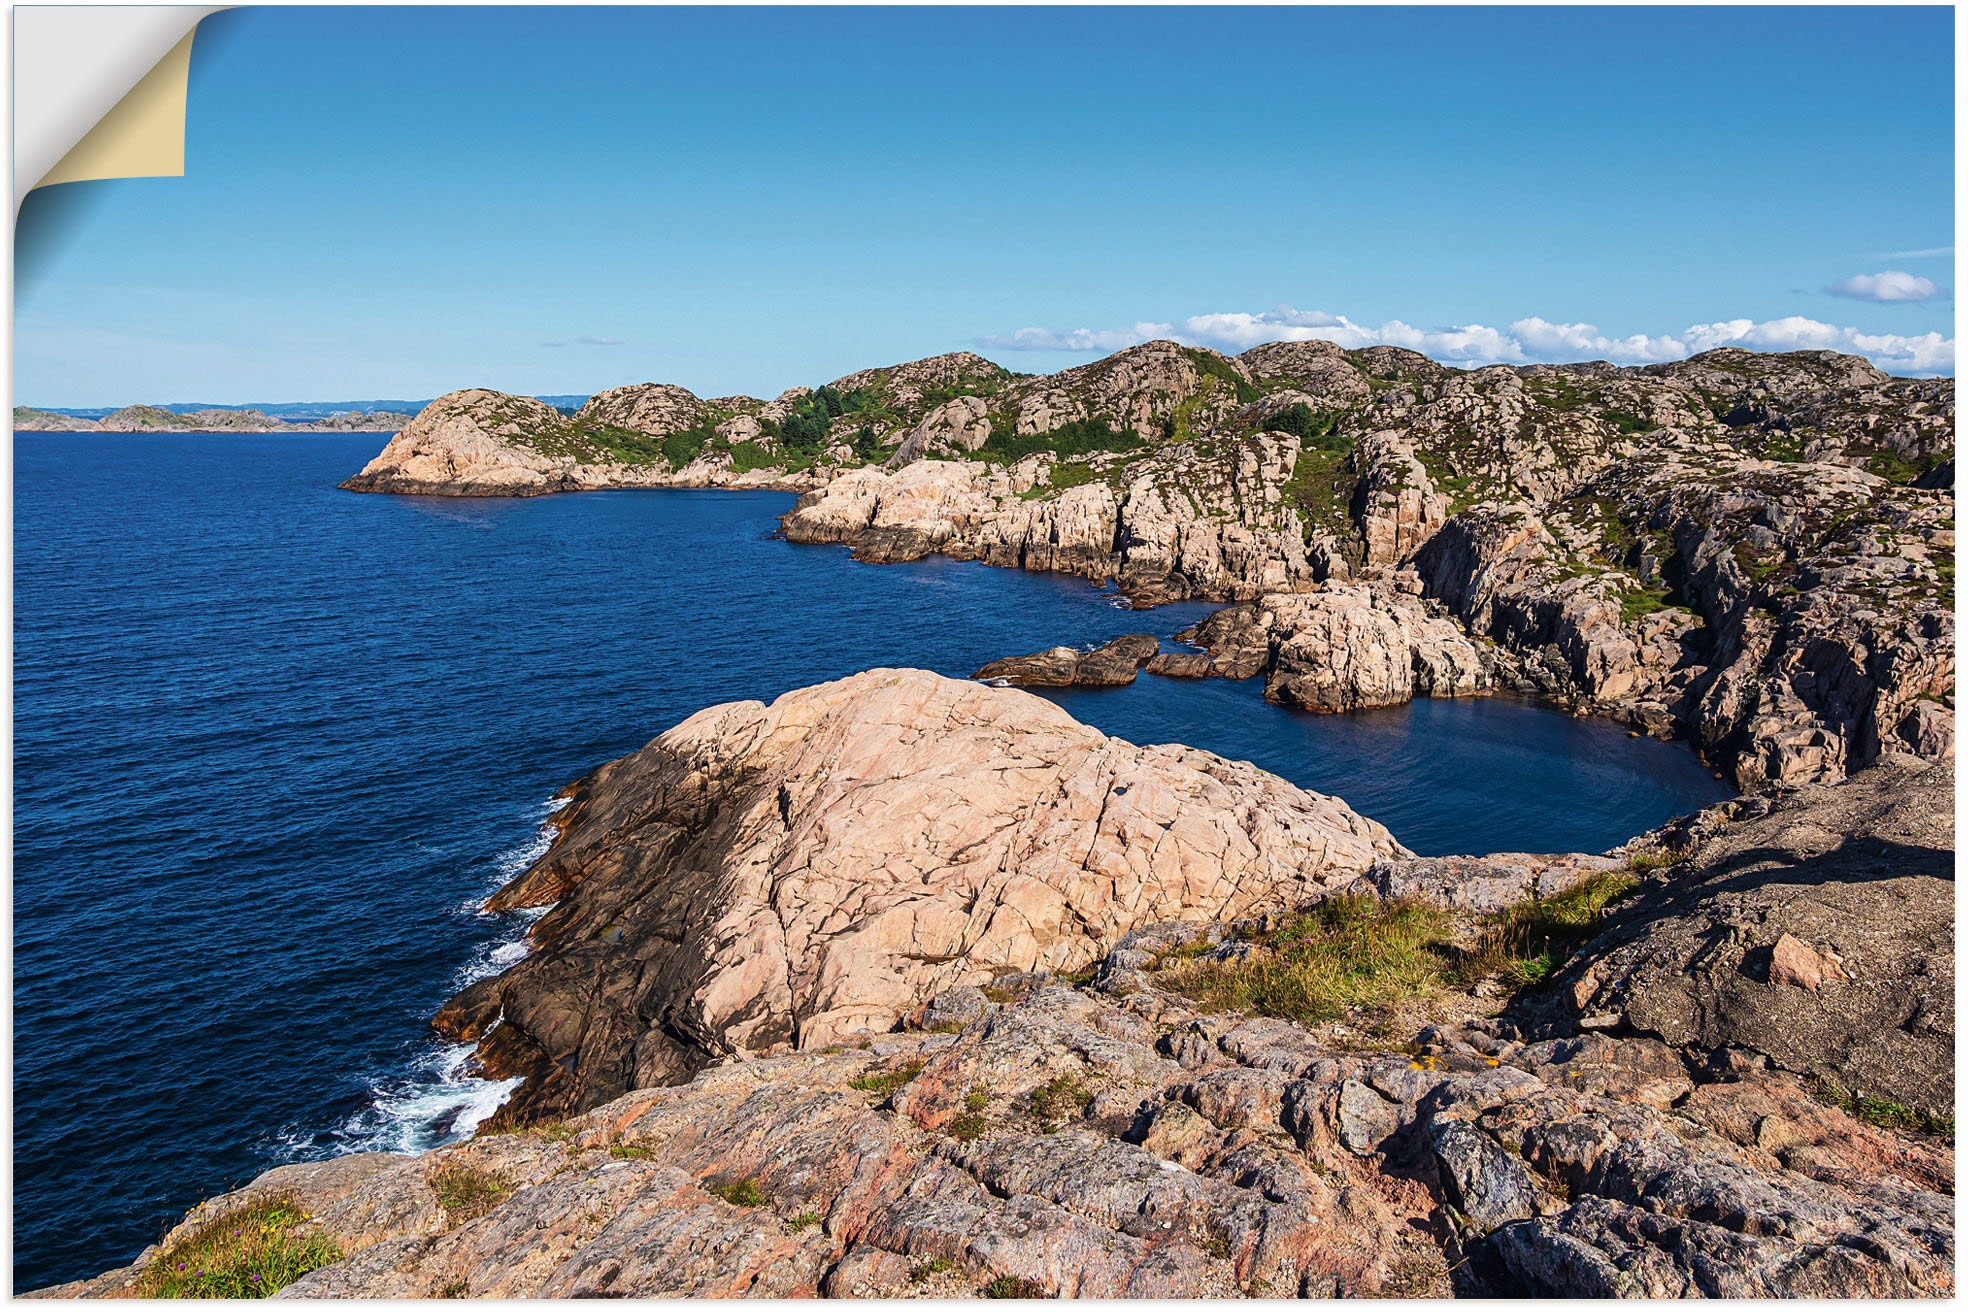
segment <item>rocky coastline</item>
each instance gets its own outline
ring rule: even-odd
[[[1263,345],[1236,357],[1156,341],[1053,376],[1018,377],[966,352],[862,372],[775,398],[700,398],[673,384],[640,384],[601,393],[571,417],[531,399],[474,389],[438,399],[343,487],[358,491],[517,496],[620,487],[763,487],[803,493],[782,527],[791,542],[845,545],[867,562],[913,561],[931,553],[1112,583],[1138,607],[1194,597],[1233,607],[1194,635],[1209,659],[1161,658],[1151,673],[1265,678],[1267,697],[1314,711],[1332,711],[1504,689],[1535,694],[1659,737],[1685,737],[1744,789],[1838,779],[1886,753],[1948,759],[1953,751],[1953,381],[1890,378],[1862,360],[1825,351],[1767,355],[1727,348],[1671,364],[1449,368],[1393,347],[1351,351],[1318,341]]]
[[[494,898],[495,907],[548,906],[526,960],[453,999],[437,1024],[477,1041],[485,1073],[523,1075],[521,1091],[470,1140],[424,1155],[366,1154],[280,1168],[199,1208],[130,1266],[41,1296],[125,1297],[238,1216],[281,1215],[327,1255],[280,1292],[285,1297],[775,1296],[1304,1297],[1366,1296],[1945,1297],[1953,1291],[1952,765],[1897,753],[1837,783],[1778,788],[1685,818],[1611,853],[1416,858],[1342,803],[1191,748],[1137,746],[1097,734],[1030,694],[906,670],[871,672],[760,702],[710,708],[575,784],[553,848]],[[1577,920],[1564,949],[1527,960],[1522,928]],[[1306,956],[1337,935],[1342,956]]]
[[[1716,351],[1671,365],[1446,369],[1408,351],[1267,345],[1234,357],[1156,342],[1054,376],[1020,377],[960,352],[756,400],[646,383],[599,394],[575,414],[481,388],[438,398],[344,486],[352,491],[504,496],[629,487],[768,487],[801,492],[783,533],[879,563],[942,555],[1110,582],[1141,608],[1184,598],[1222,603],[1167,653],[1151,634],[992,661],[968,680],[894,669],[704,710],[570,785],[551,848],[487,907],[539,911],[524,959],[453,996],[433,1024],[516,1092],[472,1138],[421,1156],[368,1154],[280,1168],[198,1208],[132,1265],[43,1296],[139,1294],[238,1218],[268,1216],[316,1254],[282,1296],[1945,1297],[1953,1294],[1953,383],[1890,378],[1851,356]],[[1111,739],[1014,686],[1117,687],[1141,676],[1262,678],[1268,699],[1319,713],[1517,690],[1698,745],[1744,794],[1607,851],[1418,857],[1345,803],[1198,749]]]

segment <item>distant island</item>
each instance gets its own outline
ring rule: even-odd
[[[168,431],[199,432],[224,431],[258,433],[276,432],[399,431],[411,418],[410,414],[381,411],[346,412],[311,420],[288,421],[255,409],[208,408],[183,413],[155,406],[135,405],[112,412],[99,419],[19,406],[13,410],[13,429],[24,432],[164,432]]]

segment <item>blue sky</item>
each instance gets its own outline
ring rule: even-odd
[[[1401,341],[1448,360],[1669,357],[1728,339],[1766,347],[1857,346],[1901,372],[1953,372],[1953,14],[1948,8],[550,9],[265,7],[209,18],[195,40],[184,178],[67,184],[80,218],[17,294],[16,401],[44,406],[428,396],[462,386],[570,394],[643,379],[766,396],[865,366],[972,348],[1022,371],[1057,369],[1151,335],[1232,349],[1277,335]]]

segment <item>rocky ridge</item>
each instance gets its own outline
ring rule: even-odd
[[[1951,1075],[1951,953],[1908,958],[1904,935],[1788,913],[1798,890],[1867,889],[1883,877],[1912,881],[1874,920],[1883,930],[1908,906],[1951,907],[1940,873],[1952,864],[1951,766],[1883,764],[1842,783],[1729,802],[1637,841],[1625,856],[1376,857],[1351,883],[1396,896],[1444,898],[1461,915],[1631,869],[1644,881],[1555,980],[1503,1004],[1479,985],[1362,1030],[1359,1016],[1313,1025],[1211,1009],[1184,989],[1190,962],[1262,960],[1278,906],[1243,920],[1145,924],[1117,938],[1084,972],[1010,971],[976,984],[924,980],[925,998],[874,1033],[839,1030],[827,1046],[734,1059],[416,1157],[374,1153],[279,1168],[198,1209],[132,1266],[42,1295],[119,1297],[187,1237],[256,1201],[287,1199],[345,1255],[283,1289],[283,1297],[780,1296],[1194,1296],[1945,1297],[1953,1291],[1952,1148],[1943,1138],[1868,1124],[1808,1082],[1827,1058],[1845,1090],[1878,1097]],[[1887,1018],[1861,994],[1907,1000],[1923,990],[1929,1048],[1914,1063],[1842,1060]],[[1664,1033],[1651,1018],[1705,1011],[1640,1002],[1678,970],[1698,988],[1729,993],[1733,1029]],[[1737,948],[1676,964],[1632,948],[1636,933],[1710,939],[1721,922],[1737,925],[1752,958],[1766,939],[1779,969],[1743,972]],[[1591,975],[1625,999],[1617,1016],[1600,1015],[1574,982]],[[595,863],[586,888],[644,878],[620,856]],[[1801,1019],[1815,1028],[1801,1064],[1781,1032]],[[616,808],[618,841],[663,824]],[[564,881],[567,860],[548,857],[544,877]],[[1813,982],[1796,974],[1804,951],[1822,972]],[[845,779],[862,771],[850,752],[835,769]],[[1827,848],[1821,824],[1854,836]]]

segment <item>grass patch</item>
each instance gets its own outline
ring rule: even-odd
[[[294,1233],[309,1217],[293,1199],[280,1198],[250,1204],[204,1223],[153,1260],[136,1283],[137,1295],[148,1298],[264,1298],[312,1271],[341,1259],[340,1247],[324,1235]]]
[[[1494,977],[1519,988],[1549,978],[1595,932],[1608,906],[1637,888],[1637,881],[1627,874],[1601,873],[1562,893],[1521,903],[1490,916],[1475,945],[1458,964],[1458,974],[1467,982]]]
[[[1267,950],[1236,960],[1193,960],[1171,968],[1173,989],[1207,1003],[1310,1024],[1334,1021],[1358,1009],[1383,1010],[1434,991],[1447,978],[1450,919],[1445,911],[1417,899],[1381,900],[1369,894],[1339,894],[1257,941]]]
[[[609,1151],[611,1157],[624,1160],[648,1160],[651,1156],[650,1149],[643,1146],[624,1143],[617,1143],[610,1146]]]
[[[1044,1287],[1036,1282],[1022,1277],[999,1276],[982,1287],[979,1292],[982,1297],[992,1299],[1039,1299],[1047,1297]]]
[[[1954,1134],[1954,1119],[1953,1115],[1937,1116],[1915,1110],[1888,1099],[1857,1096],[1823,1080],[1814,1083],[1813,1093],[1820,1101],[1844,1110],[1855,1118],[1878,1128],[1938,1136],[1952,1141]]]
[[[980,1137],[987,1127],[985,1119],[978,1111],[968,1110],[951,1119],[944,1128],[949,1136],[961,1142],[970,1142]]]
[[[821,1217],[817,1212],[810,1210],[803,1210],[785,1218],[785,1223],[790,1231],[797,1234],[820,1223]]]
[[[746,1177],[733,1182],[705,1185],[707,1191],[734,1206],[750,1208],[764,1205],[770,1200],[754,1177]]]
[[[1670,608],[1668,600],[1669,590],[1664,588],[1656,589],[1643,589],[1622,590],[1619,597],[1622,621],[1630,625],[1643,617]]]
[[[439,1168],[427,1177],[427,1182],[449,1221],[456,1225],[482,1216],[511,1195],[511,1187],[499,1175],[462,1163],[454,1163]]]
[[[1692,848],[1683,847],[1679,848],[1653,848],[1630,853],[1626,859],[1627,871],[1636,875],[1667,868],[1679,864],[1692,855]]]
[[[926,1063],[921,1060],[912,1060],[887,1071],[865,1074],[849,1082],[849,1087],[859,1090],[878,1094],[884,1099],[912,1081],[918,1076]]]

